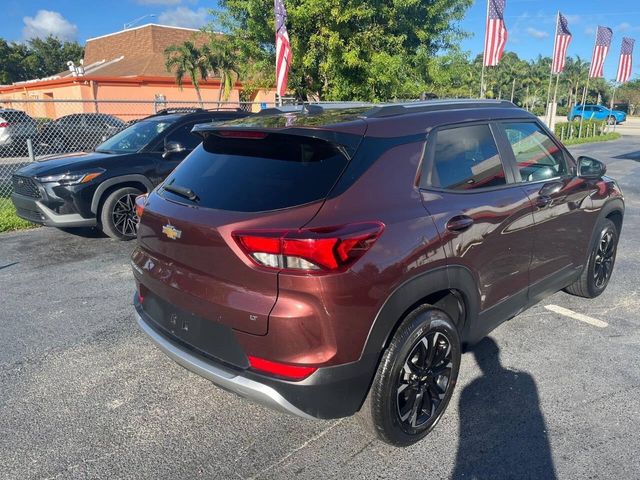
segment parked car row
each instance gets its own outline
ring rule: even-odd
[[[0,156],[25,156],[27,152],[27,139],[31,139],[33,147],[38,153],[60,153],[92,150],[102,142],[127,126],[125,122],[111,115],[96,113],[88,113],[67,115],[40,125],[31,117],[23,111],[11,109],[0,109]]]
[[[94,153],[35,163],[17,173],[13,199],[21,216],[50,226],[97,225],[115,238],[138,238],[131,260],[137,289],[133,299],[139,325],[160,349],[182,366],[243,397],[304,418],[332,419],[356,414],[377,438],[396,446],[410,446],[431,432],[446,410],[456,384],[463,350],[509,319],[560,289],[587,299],[600,295],[611,280],[624,213],[623,194],[602,163],[590,157],[575,158],[535,116],[504,101],[460,100],[343,108],[312,106],[287,112],[274,110],[251,116],[240,112],[163,113],[138,122],[101,144]]]

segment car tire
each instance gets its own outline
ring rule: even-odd
[[[400,447],[409,446],[421,440],[432,431],[442,416],[449,402],[456,383],[460,364],[461,349],[458,331],[452,320],[445,312],[428,305],[423,305],[411,312],[402,322],[383,355],[368,395],[358,415],[361,422],[375,437],[389,444]],[[428,403],[431,412],[425,411]]]
[[[136,238],[137,232],[137,218],[135,212],[135,197],[144,193],[135,187],[124,187],[116,190],[108,194],[102,206],[100,213],[100,223],[102,231],[111,238],[124,241]]]
[[[607,119],[607,125],[612,126],[616,125],[617,123],[617,121],[615,117],[611,116],[610,115]]]
[[[577,115],[573,117],[572,121],[575,122],[580,122],[580,121],[582,117],[579,115]]]
[[[566,292],[573,295],[586,298],[593,298],[597,297],[603,293],[609,283],[615,262],[619,237],[619,233],[615,224],[609,219],[604,219],[598,225],[587,263],[578,280],[571,285],[565,288]]]

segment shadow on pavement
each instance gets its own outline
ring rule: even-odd
[[[555,479],[556,475],[544,419],[540,408],[537,388],[533,377],[527,373],[504,368],[500,362],[498,346],[492,338],[486,338],[471,350],[483,374],[463,389],[460,397],[459,408],[460,422],[459,443],[453,479],[495,479],[499,478],[520,479]]]
[[[632,152],[626,153],[618,156],[612,157],[616,159],[629,160],[640,161],[640,151],[634,151],[636,152]]]
[[[58,229],[66,233],[80,237],[87,238],[106,238],[107,236],[100,230],[96,228],[92,227],[77,227],[75,228],[60,228]]]

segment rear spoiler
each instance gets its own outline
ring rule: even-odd
[[[364,136],[366,128],[354,129],[347,129],[347,131],[340,131],[317,128],[255,128],[244,126],[225,125],[213,123],[207,124],[198,124],[193,127],[191,133],[199,136],[205,141],[212,137],[220,139],[243,139],[249,141],[268,141],[270,135],[283,135],[307,137],[322,140],[340,147],[350,161],[355,154]]]

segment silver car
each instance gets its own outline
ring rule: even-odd
[[[35,144],[35,140],[38,135],[38,130],[36,121],[24,112],[19,110],[0,108],[0,157],[16,155],[24,155],[27,151],[26,140],[29,138],[33,139]]]

